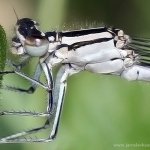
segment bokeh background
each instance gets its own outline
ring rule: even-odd
[[[131,150],[138,149],[150,149],[150,147],[146,147],[131,146],[127,148],[124,144],[150,144],[150,127],[150,87],[149,83],[141,82],[130,82],[120,79],[119,77],[106,75],[92,74],[88,72],[83,72],[72,76],[68,80],[68,87],[66,96],[58,134],[57,138],[54,142],[45,144],[44,143],[36,144],[8,144],[0,145],[0,150],[35,150],[84,150],[120,150],[127,149]],[[9,42],[14,32],[14,27],[16,20],[12,7],[14,7],[19,17],[30,17],[38,21],[41,25],[41,29],[44,31],[77,29],[105,25],[112,26],[123,29],[126,33],[132,36],[150,37],[150,1],[148,0],[141,1],[137,0],[112,0],[60,0],[15,0],[11,1],[5,0],[0,0],[0,23],[6,30]],[[1,89],[0,102],[0,110],[22,110],[44,111],[46,106],[46,93],[43,89],[39,88],[33,95],[21,94],[16,92],[6,91]],[[18,131],[41,126],[44,122],[44,118],[16,117],[9,116],[0,118],[0,136],[5,136]],[[10,75],[5,77],[2,84],[12,85],[18,87],[29,87],[30,84],[25,80],[17,76]],[[23,70],[26,74],[33,75],[35,66],[37,59],[32,59],[24,70]],[[36,135],[37,137],[41,136],[48,135],[50,131],[45,131],[47,132]],[[42,81],[44,81],[44,76],[42,76]]]

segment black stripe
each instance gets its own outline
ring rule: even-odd
[[[64,32],[59,32],[59,36],[61,37],[66,36],[64,37],[69,37],[84,36],[85,35],[99,33],[104,32],[108,32],[108,28],[104,27],[101,27],[99,28],[87,29],[79,30]]]
[[[106,42],[111,40],[114,38],[100,38],[98,39],[87,41],[78,42],[71,45],[68,45],[68,50],[70,50],[74,49],[74,50],[81,47],[88,45],[94,44],[97,43]]]

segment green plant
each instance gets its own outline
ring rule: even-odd
[[[6,55],[7,45],[7,41],[6,34],[2,26],[0,24],[0,71],[4,70],[6,59]],[[0,83],[1,85],[2,76],[0,76]]]

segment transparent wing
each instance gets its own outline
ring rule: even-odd
[[[133,49],[135,53],[139,55],[139,63],[142,65],[146,66],[150,66],[150,38],[132,38],[130,43],[127,45],[129,48]]]

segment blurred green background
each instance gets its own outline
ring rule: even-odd
[[[45,144],[8,144],[0,145],[0,150],[8,150],[12,149],[17,150],[32,150],[36,149],[49,150],[119,150],[127,149],[125,146],[121,145],[116,146],[115,144],[150,144],[150,93],[150,87],[149,83],[139,82],[129,82],[118,77],[106,75],[93,74],[86,72],[82,72],[69,78],[68,83],[68,87],[59,129],[58,136],[54,142]],[[63,29],[67,30],[99,26],[103,24],[123,29],[128,34],[132,36],[150,37],[150,8],[150,1],[128,0],[121,1],[121,0],[70,0],[20,0],[8,1],[0,0],[0,24],[2,24],[7,31],[8,39],[10,39],[12,35],[14,25],[16,20],[11,5],[15,8],[20,18],[25,17],[32,17],[40,22],[42,31],[62,30]],[[1,90],[0,105],[1,111],[6,109],[44,111],[46,106],[46,92],[40,88],[32,95],[22,94],[9,91]],[[41,126],[45,119],[30,118],[28,117],[9,117],[0,117],[0,135],[5,136],[23,129],[32,129],[30,128]],[[6,76],[4,79],[3,84],[12,85],[18,87],[29,87],[29,83],[17,76]],[[28,75],[33,75],[35,65],[37,61],[36,59],[30,61],[28,66],[24,70]],[[150,147],[138,147],[130,146],[128,150],[141,149],[141,150],[150,149]],[[37,136],[49,135],[48,131]],[[43,76],[41,80],[45,80]]]

